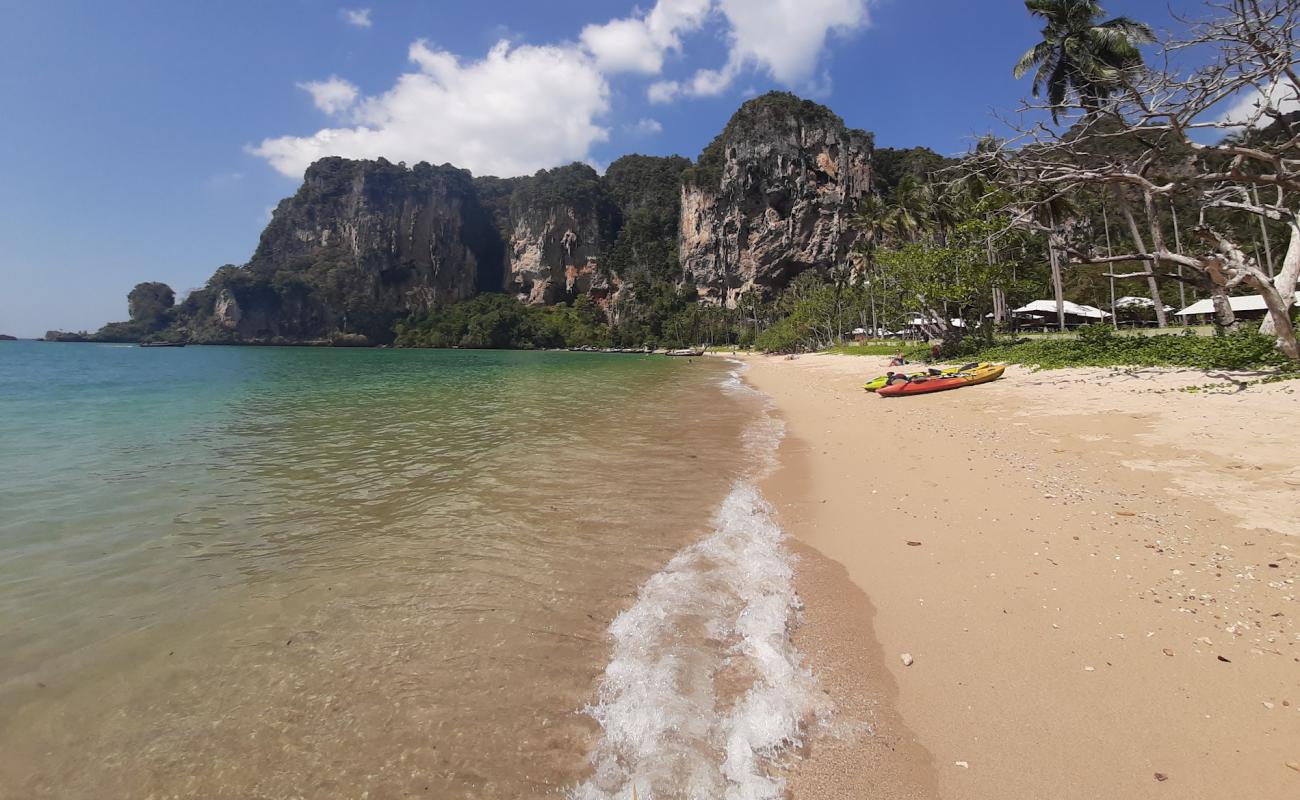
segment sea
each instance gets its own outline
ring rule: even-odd
[[[784,796],[782,774],[822,708],[813,676],[789,638],[800,611],[785,537],[759,489],[783,432],[766,399],[744,386],[733,361],[621,354],[194,346],[150,349],[103,344],[0,342],[0,798],[239,798],[511,798],[764,800]]]

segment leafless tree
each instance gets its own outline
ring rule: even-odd
[[[1275,337],[1278,349],[1298,362],[1300,353],[1290,315],[1300,271],[1300,68],[1296,37],[1300,26],[1300,0],[1230,0],[1208,3],[1208,20],[1178,20],[1185,33],[1165,43],[1163,63],[1115,76],[1121,87],[1098,107],[1094,99],[1067,98],[1055,124],[1046,106],[1029,103],[1021,108],[1019,136],[972,156],[974,165],[1017,196],[1011,209],[1016,225],[1049,233],[1073,262],[1099,264],[1144,263],[1143,270],[1114,276],[1189,280],[1212,294],[1219,322],[1231,321],[1228,292],[1239,285],[1261,294],[1269,312],[1261,332]],[[1109,197],[1129,224],[1130,250],[1103,255],[1094,244],[1043,226],[1041,207],[1058,199],[1092,192]],[[1246,231],[1231,222],[1245,214],[1289,228],[1290,244],[1280,270],[1270,277],[1238,240]],[[1173,202],[1200,210],[1188,253],[1170,247],[1165,227]],[[1187,72],[1174,62],[1201,64]]]

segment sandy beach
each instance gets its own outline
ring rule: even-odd
[[[815,731],[790,776],[794,797],[1091,798],[1300,797],[1300,633],[1296,578],[1300,565],[1300,440],[1293,432],[1300,401],[1294,381],[1240,388],[1243,377],[1172,371],[1063,370],[1037,373],[1014,367],[997,384],[893,401],[862,392],[862,380],[882,370],[883,358],[809,355],[793,359],[749,356],[745,379],[772,398],[787,426],[780,467],[764,488],[800,555],[799,588],[808,608],[795,638],[840,712],[831,728]]]

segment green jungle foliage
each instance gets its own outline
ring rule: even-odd
[[[573,207],[583,214],[595,210],[603,219],[612,222],[611,214],[615,213],[599,174],[589,165],[578,162],[548,170],[540,170],[530,178],[518,180],[510,200],[511,211],[518,217],[524,214],[543,212],[555,206]]]
[[[680,174],[691,162],[687,159],[676,156],[663,158],[632,155],[618,159],[609,166],[605,178],[609,196],[622,212],[621,225],[612,246],[600,259],[600,268],[608,276],[617,276],[625,282],[675,286],[680,279],[677,236],[680,213]]]
[[[905,149],[885,148],[876,148],[873,153],[872,168],[877,191],[887,199],[891,198],[894,191],[906,176],[916,181],[925,181],[933,179],[940,171],[957,163],[956,160],[944,157],[925,147],[918,147]]]
[[[487,294],[467,301],[438,308],[426,317],[402,321],[396,324],[394,345],[400,347],[496,349],[542,349],[592,345],[607,346],[610,342],[609,330],[597,305],[587,297],[579,297],[572,306],[530,306],[504,294]]]

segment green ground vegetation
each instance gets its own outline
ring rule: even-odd
[[[1280,369],[1300,375],[1300,370],[1274,347],[1274,339],[1251,330],[1222,335],[1203,336],[1189,329],[1180,333],[1119,335],[1110,326],[1095,325],[1081,327],[1073,337],[1042,337],[1000,341],[987,346],[972,348],[964,354],[973,360],[1002,361],[1046,369],[1069,367],[1183,367],[1207,370],[1237,370]]]

